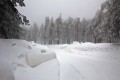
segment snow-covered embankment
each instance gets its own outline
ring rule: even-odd
[[[56,58],[56,54],[52,51],[46,46],[40,45],[33,42],[28,42],[23,40],[19,40],[9,39],[8,40],[4,39],[0,39],[0,80],[50,80],[48,79],[56,80],[58,79],[58,75],[59,69],[58,62]],[[51,73],[52,71],[52,75]]]

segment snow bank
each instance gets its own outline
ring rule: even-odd
[[[79,42],[75,41],[71,44],[81,44]]]
[[[55,53],[54,52],[49,50],[49,48],[47,46],[41,45],[40,44],[37,44],[32,41],[32,42],[29,42],[24,40],[16,40],[16,39],[0,39],[0,80],[14,80],[14,77],[16,77],[17,79],[15,79],[16,80],[19,78],[16,75],[19,75],[20,76],[22,73],[21,74],[19,72],[17,74],[16,71],[18,68],[21,68],[20,72],[25,69],[29,69],[29,71],[32,71],[34,68],[31,68],[30,66],[34,66],[34,67],[38,65],[40,66],[39,64],[44,63],[44,62],[49,62],[51,59],[55,59],[56,57]],[[20,80],[27,80],[25,79],[25,76],[23,77],[23,79]],[[42,75],[42,72],[40,76],[44,76]],[[31,80],[35,80],[35,79],[31,79]],[[31,73],[33,76],[34,74]],[[55,61],[57,62],[57,59]],[[15,73],[15,76],[14,76],[14,73]],[[47,74],[50,75],[50,73]],[[58,65],[55,63],[56,65]],[[54,73],[53,75],[55,75]],[[27,61],[29,61],[27,62]],[[28,64],[29,64],[29,65]],[[50,65],[49,65],[50,66]],[[52,70],[52,69],[51,69]],[[58,69],[57,70],[58,70]],[[24,72],[24,71],[23,71]],[[30,80],[30,79],[29,79]],[[56,80],[56,79],[55,80]]]
[[[120,44],[118,43],[95,43],[97,44],[88,42],[82,43],[74,42],[68,46],[61,48],[59,48],[67,52],[68,53],[77,54],[81,56],[88,56],[94,58],[98,58],[107,60],[114,61],[118,63],[120,63]]]
[[[20,64],[25,63],[27,63],[23,61],[25,60],[21,60],[21,59],[25,58],[29,59],[26,61],[30,61],[28,62],[30,66],[31,65],[32,65],[34,61],[31,60],[35,60],[33,59],[37,58],[35,59],[40,58],[38,59],[40,62],[39,64],[52,59],[55,58],[56,55],[55,54],[52,50],[51,52],[50,49],[46,46],[34,43],[33,41],[29,42],[24,40],[8,39],[0,39],[0,45],[1,43],[0,48],[0,58],[3,57],[4,57],[4,59],[8,62],[12,64],[15,63],[13,64],[19,65],[17,64],[21,61],[20,60],[23,62]],[[34,65],[36,64],[37,66],[36,62]],[[35,57],[36,56],[38,57]],[[41,60],[42,59],[44,60]],[[38,64],[38,61],[37,62]]]
[[[27,57],[26,55],[27,59],[26,57],[27,61],[26,59],[28,65],[31,67],[35,67],[41,64],[42,63],[50,60],[56,58],[56,54],[55,53],[51,51],[42,50],[38,49],[40,50],[36,49],[32,49],[34,50],[31,50],[27,52]]]
[[[105,43],[97,44],[88,42],[84,43],[74,42],[73,43],[68,46],[67,46],[63,48],[60,49],[63,49],[68,52],[71,53],[80,53],[80,51],[110,51],[114,49],[115,48],[111,47],[111,44],[107,44]]]
[[[0,80],[14,80],[14,72],[12,67],[10,63],[8,63],[8,61],[1,59],[0,60]]]
[[[56,59],[52,59],[52,60],[45,62],[38,66],[34,68],[29,68],[31,67],[27,68],[17,68],[16,72],[15,73],[15,80],[59,80],[58,77],[59,79],[58,73],[59,75],[59,69],[58,60]]]

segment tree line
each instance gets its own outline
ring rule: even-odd
[[[23,0],[1,0],[0,3],[0,37],[3,38],[9,39],[13,38],[24,39],[30,41],[34,41],[43,44],[57,44],[72,43],[73,41],[84,42],[88,42],[101,43],[105,42],[112,43],[116,43],[120,42],[120,2],[119,0],[107,0],[101,5],[101,9],[98,10],[95,16],[91,19],[85,19],[75,18],[69,17],[69,18],[64,20],[61,15],[56,19],[47,17],[45,18],[45,22],[40,26],[39,26],[35,23],[29,27],[27,27],[23,25],[21,27],[21,24],[29,24],[29,22],[25,16],[19,13],[16,7],[19,3],[19,6],[25,6]]]
[[[52,18],[46,17],[45,19],[45,23],[44,23],[39,27],[35,24],[29,29],[28,30],[27,36],[27,40],[32,40],[36,42],[38,41],[39,43],[46,44],[60,44],[69,43],[67,44],[74,42],[72,41],[85,42],[103,43],[105,42],[108,43],[119,43],[120,41],[120,7],[120,1],[118,0],[107,0],[101,5],[101,9],[98,10],[95,16],[91,19],[85,19],[85,18],[81,20],[80,18],[75,18],[69,17],[68,19],[64,20],[63,20],[61,15],[56,19],[55,20]]]
[[[75,19],[71,17],[67,18],[69,19],[63,20],[61,14],[57,19],[53,20],[55,19],[47,17],[45,19],[45,23],[40,26],[40,27],[36,25],[38,24],[34,23],[34,25],[29,28],[30,29],[24,27],[24,34],[27,34],[23,37],[22,35],[23,39],[25,39],[29,41],[33,41],[38,42],[42,44],[60,44],[69,43],[67,44],[74,42],[72,41],[85,42],[86,38],[85,40],[85,35],[87,35],[85,30],[88,25],[89,24],[91,20],[86,20],[85,18],[81,21],[80,22],[80,18],[75,18]]]

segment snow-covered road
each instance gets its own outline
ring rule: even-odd
[[[106,60],[101,59],[92,57],[87,55],[80,55],[79,53],[79,55],[67,53],[67,52],[61,49],[55,49],[53,50],[57,53],[57,57],[60,64],[60,80],[120,80],[120,64],[116,62],[111,61],[106,59]]]
[[[11,40],[0,39],[0,80],[120,80],[120,44],[106,43],[97,44],[91,43],[77,43],[57,45],[43,45],[37,44],[33,42],[29,42],[22,40],[15,40],[9,39]],[[34,66],[32,68],[31,64],[32,65]]]

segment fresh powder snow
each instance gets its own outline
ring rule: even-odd
[[[83,43],[73,42],[72,44],[54,45],[42,45],[32,42],[34,41],[29,42],[24,40],[6,39],[0,39],[0,80],[120,80],[120,44],[116,44],[112,43],[111,44],[107,43],[103,43],[97,44],[86,42],[88,43]]]

